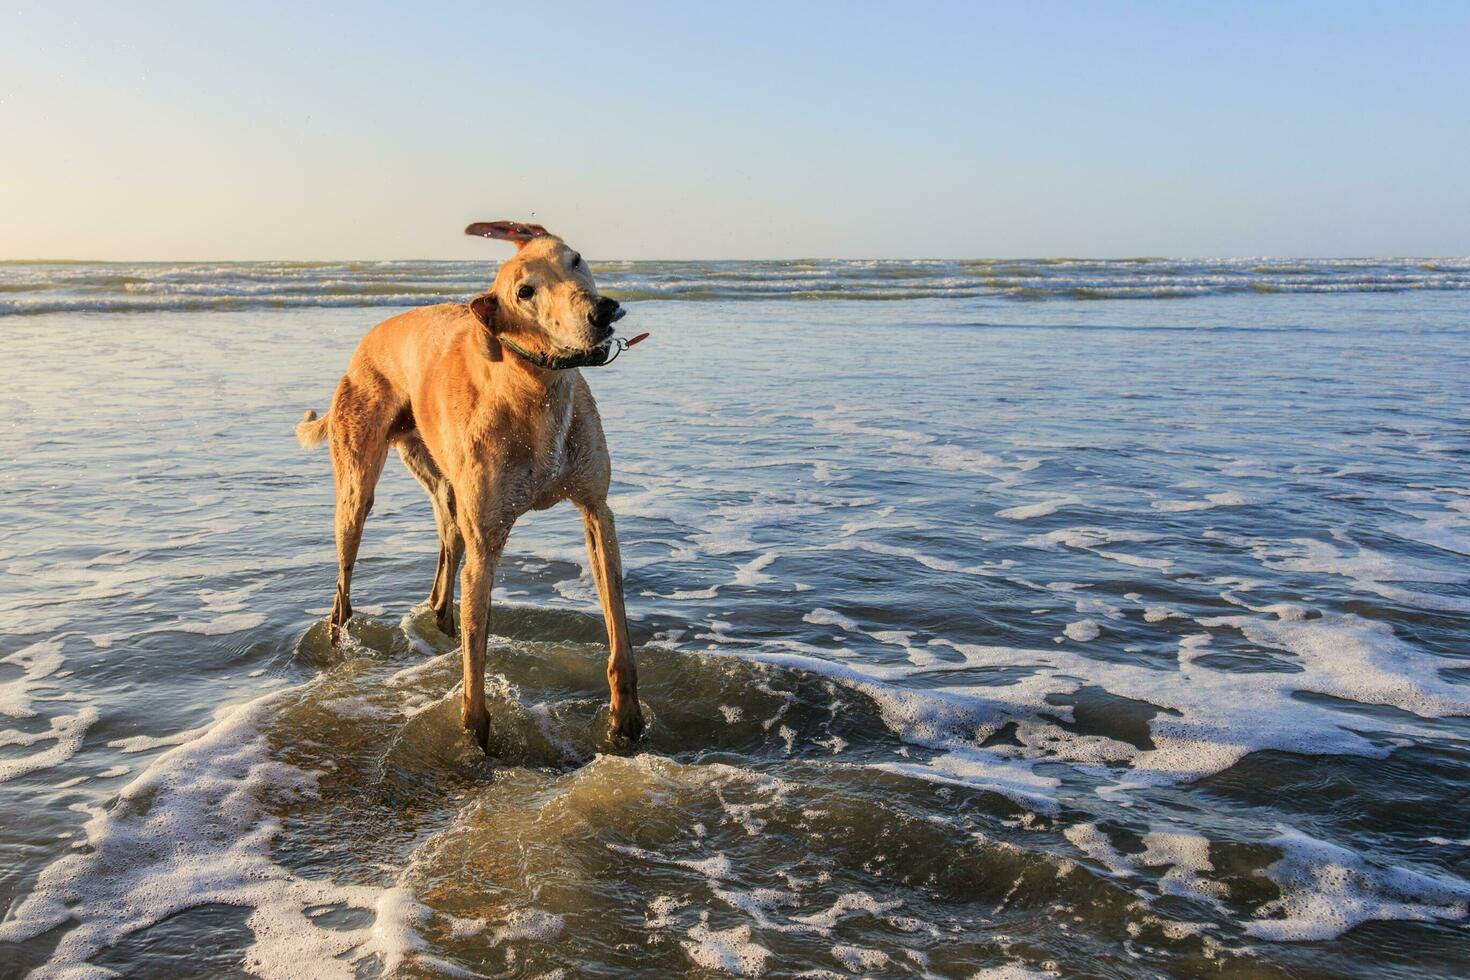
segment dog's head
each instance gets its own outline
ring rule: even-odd
[[[613,324],[625,313],[617,301],[599,295],[587,264],[578,253],[542,226],[511,221],[476,222],[466,228],[466,234],[514,242],[517,254],[502,264],[490,291],[471,302],[471,307],[488,329],[487,354],[498,361],[500,354],[497,338],[502,335],[531,350],[548,353],[580,352],[605,344],[614,334]]]

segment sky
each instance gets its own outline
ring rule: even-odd
[[[139,260],[489,258],[498,246],[461,235],[469,221],[509,218],[541,222],[593,258],[1315,256],[1470,255],[1470,4],[1214,3],[553,3],[242,3],[9,3],[0,15],[0,257]]]

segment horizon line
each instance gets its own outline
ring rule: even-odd
[[[1470,261],[1470,254],[1374,255],[1361,254],[1323,255],[1288,254],[1228,255],[1148,255],[1144,254],[1101,256],[1057,254],[1008,257],[986,256],[941,257],[934,256],[881,257],[877,256],[813,256],[714,258],[607,258],[589,260],[591,264],[652,262],[667,263],[760,262],[1060,262],[1083,261],[1110,262],[1269,261],[1291,260],[1314,261]],[[141,259],[51,258],[28,257],[24,258],[0,258],[0,265],[173,264],[243,264],[269,262],[313,264],[360,263],[469,263],[476,262],[499,263],[500,259],[439,258],[402,257],[398,258],[153,258]]]

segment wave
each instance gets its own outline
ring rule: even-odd
[[[1439,660],[1400,643],[1388,629],[1350,615],[1311,620],[1229,617],[1220,624],[1301,658],[1303,673],[1219,671],[1204,665],[1208,643],[1182,643],[1178,672],[1090,659],[1078,653],[931,641],[934,657],[903,665],[831,661],[794,641],[702,633],[680,648],[649,644],[639,654],[650,729],[641,753],[625,758],[607,746],[601,647],[583,641],[587,616],[509,605],[489,697],[496,757],[487,759],[460,728],[456,704],[459,652],[420,605],[397,622],[354,617],[343,656],[315,623],[297,641],[292,659],[321,668],[313,677],[219,712],[203,728],[126,744],[129,753],[167,747],[84,823],[85,846],[58,855],[0,924],[0,942],[27,941],[65,928],[39,973],[80,976],[171,917],[218,905],[240,909],[244,927],[215,941],[261,976],[478,975],[489,962],[535,976],[576,963],[591,973],[686,973],[688,966],[757,973],[779,948],[788,973],[816,972],[833,960],[870,975],[908,948],[944,975],[971,975],[993,952],[954,939],[983,932],[1005,906],[1021,950],[1061,973],[1137,971],[1110,936],[1196,936],[1240,949],[1240,933],[1271,944],[1329,940],[1364,922],[1461,922],[1470,883],[1444,870],[1414,867],[1278,824],[1218,823],[1151,802],[1146,790],[1218,773],[1263,749],[1387,758],[1391,741],[1366,737],[1342,710],[1293,697],[1308,690],[1414,712],[1378,720],[1381,735],[1407,735],[1432,718],[1469,709],[1462,687],[1438,679]],[[911,682],[961,667],[1025,666],[1025,681],[935,690]],[[1160,705],[1142,738],[1117,714],[1080,721],[1105,703]],[[1090,911],[1062,948],[1045,950],[1057,901]],[[1100,670],[1121,693],[1109,703],[1083,692]],[[820,607],[808,619],[847,632],[861,625]]]
[[[818,260],[721,262],[661,261],[604,262],[593,266],[606,293],[626,301],[736,302],[774,300],[819,301],[902,301],[906,300],[1001,301],[1156,300],[1200,297],[1470,290],[1470,258],[1417,259],[1233,259],[1181,260],[1140,257],[1116,260],[1061,258],[1037,260]],[[480,291],[493,279],[494,267],[486,263],[405,260],[368,262],[132,263],[0,262],[0,317],[54,313],[153,313],[325,307],[409,306],[462,300]]]

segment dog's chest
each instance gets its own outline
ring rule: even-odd
[[[570,438],[573,415],[573,401],[569,398],[560,402],[548,405],[544,425],[531,455],[529,479],[533,507],[540,509],[560,500],[572,470],[572,456]]]

